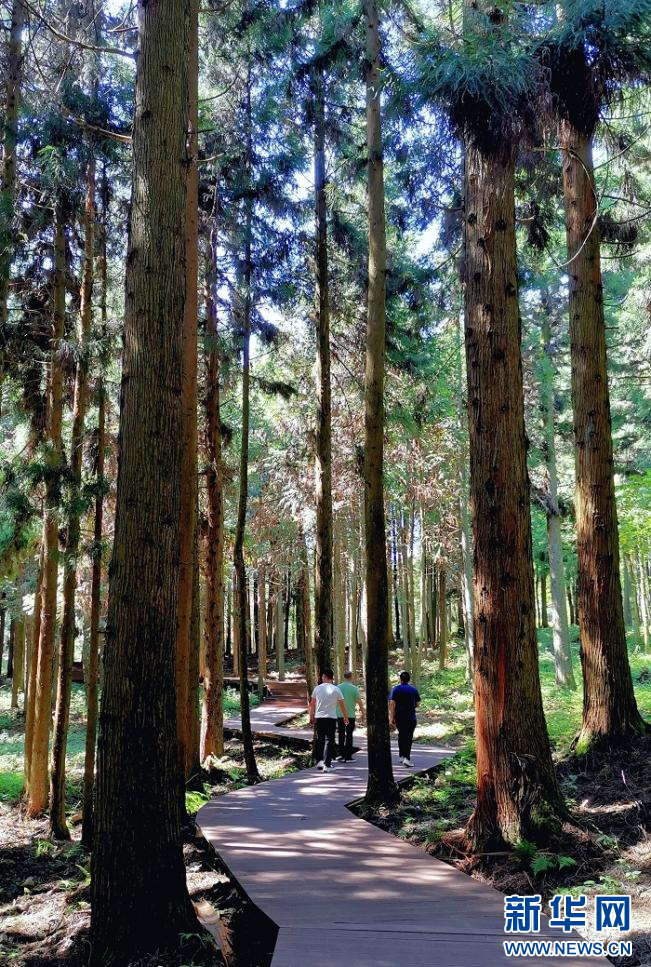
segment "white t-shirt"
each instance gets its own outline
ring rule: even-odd
[[[331,683],[322,683],[315,687],[311,697],[316,701],[315,714],[315,718],[336,718],[338,701],[343,699],[343,695],[339,688]]]

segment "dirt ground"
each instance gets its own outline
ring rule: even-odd
[[[417,779],[404,794],[400,807],[363,814],[365,818],[423,848],[439,858],[507,894],[541,894],[547,914],[549,899],[558,893],[587,894],[588,898],[597,894],[630,894],[633,931],[610,939],[632,939],[634,955],[611,960],[620,967],[651,967],[651,734],[631,742],[624,751],[594,754],[585,758],[569,757],[557,763],[558,776],[572,815],[552,844],[537,850],[534,844],[522,844],[522,850],[478,857],[467,854],[463,832],[472,809],[474,790],[470,753],[440,766],[424,779]],[[587,939],[596,940],[604,938],[582,930]]]
[[[72,842],[58,844],[49,837],[47,820],[26,820],[19,805],[0,804],[0,963],[22,967],[81,967],[88,962],[88,935],[90,920],[90,899],[89,856],[79,843],[80,831],[78,816],[73,813]],[[211,849],[190,824],[184,835],[184,850],[189,891],[195,903],[202,904],[202,913],[212,908],[219,916],[221,943],[232,947],[238,967],[264,967],[273,948],[271,929],[250,906],[222,868]],[[181,950],[160,952],[132,967],[217,967],[225,961],[208,936],[187,937]],[[204,790],[190,796],[189,808],[195,809],[210,796],[223,794],[243,784],[243,758],[240,743],[230,738],[218,768],[205,778]],[[266,778],[303,767],[307,760],[306,752],[288,750],[274,743],[259,741],[255,745],[260,771]]]

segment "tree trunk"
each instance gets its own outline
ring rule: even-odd
[[[0,332],[4,333],[7,325],[8,317],[8,298],[11,263],[14,252],[14,231],[12,222],[14,215],[14,201],[16,188],[17,156],[16,152],[23,62],[22,36],[25,19],[25,9],[21,0],[14,0],[11,15],[11,20],[6,63],[6,76],[3,149],[3,166],[0,184],[0,205],[2,212],[2,224],[0,228]],[[1,391],[4,366],[3,359],[0,363],[0,413],[2,406]]]
[[[284,640],[283,617],[284,610],[283,603],[283,580],[279,571],[277,577],[278,588],[276,596],[274,613],[275,621],[275,639],[276,659],[278,678],[281,681],[285,680],[285,659]]]
[[[199,693],[201,640],[201,597],[198,523],[199,517],[198,490],[197,486],[194,530],[195,536],[193,572],[192,599],[188,677],[187,729],[188,743],[186,762],[186,783],[193,781],[195,789],[201,768],[200,751],[200,716]]]
[[[31,758],[33,746],[33,733],[35,710],[35,700],[37,673],[38,650],[40,634],[41,618],[41,599],[44,555],[41,543],[33,608],[33,620],[31,632],[31,642],[29,666],[27,676],[27,691],[25,709],[24,775],[25,779],[25,794],[28,799],[31,773]]]
[[[395,640],[396,646],[402,641],[399,590],[398,552],[395,509],[392,509],[391,516],[391,533],[390,537],[391,557],[392,572],[393,578],[392,584],[393,590],[393,602],[395,622]]]
[[[466,831],[474,848],[531,837],[549,811],[550,818],[563,807],[553,767],[541,699],[536,638],[529,485],[527,471],[516,259],[514,183],[515,173],[514,150],[504,141],[492,151],[482,149],[470,134],[466,140],[465,177],[465,324],[471,469],[470,478],[474,537],[475,687],[477,762],[477,804]]]
[[[6,608],[0,606],[0,678],[2,674],[2,665],[4,654],[5,624],[6,622]]]
[[[316,433],[316,515],[315,576],[315,655],[317,667],[317,680],[320,681],[323,670],[332,664],[333,612],[333,537],[332,492],[331,412],[329,270],[328,265],[327,213],[326,189],[327,185],[325,145],[325,72],[319,69],[314,77],[314,114],[315,118],[314,141],[314,166],[316,233],[316,298],[317,346],[316,369],[317,422]]]
[[[625,627],[630,627],[632,623],[631,592],[631,583],[630,572],[628,564],[628,560],[626,555],[622,555],[622,578],[623,606],[623,617]]]
[[[556,457],[554,398],[554,369],[551,346],[551,328],[548,316],[549,307],[543,304],[542,341],[543,356],[540,388],[543,431],[543,451],[546,467],[547,484],[546,519],[551,590],[552,638],[556,680],[557,684],[575,689],[576,685],[572,664],[566,601],[561,526],[561,516],[558,501],[558,481]]]
[[[600,254],[600,244],[590,136],[563,120],[560,133],[563,152],[563,178],[570,285],[569,290],[570,337],[576,473],[576,519],[578,582],[578,613],[581,632],[581,656],[584,684],[583,722],[576,746],[583,751],[596,742],[618,741],[644,730],[644,724],[638,711],[628,661],[619,570],[619,540],[614,487],[613,456]]]
[[[258,694],[261,701],[264,697],[265,683],[267,675],[267,625],[266,616],[267,612],[265,567],[264,563],[260,563],[258,570],[258,607],[260,618],[259,629],[258,672]]]
[[[86,192],[84,211],[84,257],[80,304],[79,358],[76,366],[69,472],[69,477],[73,498],[67,526],[63,587],[63,613],[60,636],[57,691],[51,766],[50,825],[52,833],[56,838],[70,839],[65,817],[65,798],[66,752],[69,723],[75,636],[75,609],[77,578],[77,562],[81,532],[81,517],[80,500],[82,477],[82,458],[88,395],[88,381],[89,353],[93,313],[92,304],[94,272],[95,219],[95,162],[92,157],[87,166]]]
[[[115,530],[111,571],[99,737],[91,900],[92,965],[109,960],[121,966],[148,953],[178,946],[180,934],[200,931],[188,893],[180,838],[179,777],[175,688],[179,530],[183,419],[182,403],[187,166],[189,15],[181,0],[168,0],[164,5],[139,3],[139,42],[133,134],[133,191],[126,279],[125,329]]]
[[[446,572],[444,564],[440,562],[438,572],[438,604],[439,626],[438,642],[439,646],[439,669],[445,669],[447,662],[448,636],[447,613],[447,597]]]
[[[176,642],[176,709],[179,768],[179,793],[182,812],[186,812],[184,793],[191,753],[188,716],[190,683],[189,678],[191,642],[194,567],[196,536],[195,532],[197,492],[197,386],[198,184],[198,0],[189,0],[189,32],[186,146],[187,179],[185,221],[185,291],[183,339],[182,424],[179,531],[180,539]]]
[[[82,843],[87,849],[91,848],[93,840],[93,808],[98,707],[99,656],[99,629],[101,609],[103,518],[105,483],[106,413],[106,391],[104,381],[104,371],[106,363],[105,349],[101,357],[97,388],[98,407],[96,441],[97,445],[96,484],[92,562],[89,654],[86,671],[87,713],[83,788]],[[102,206],[102,216],[99,234],[99,260],[101,331],[102,339],[106,340],[108,315],[107,306],[108,285],[107,240],[109,193],[107,174],[104,166],[101,190]]]
[[[25,641],[25,624],[24,617],[22,614],[14,620],[13,657],[13,667],[11,697],[11,709],[18,709],[18,696],[20,692],[24,690],[24,663]]]
[[[364,0],[366,36],[366,107],[368,198],[368,303],[365,384],[365,436],[364,469],[367,620],[367,665],[368,779],[366,799],[374,803],[390,803],[399,797],[392,770],[387,700],[388,690],[388,596],[383,482],[385,327],[386,232],[385,228],[383,153],[381,119],[381,46],[377,0]]]
[[[547,610],[547,573],[543,570],[541,570],[540,579],[540,584],[541,600],[540,604],[541,614],[541,628],[548,628],[549,626]]]
[[[219,759],[224,753],[223,730],[224,711],[223,704],[224,672],[224,509],[222,443],[220,405],[220,367],[217,318],[214,292],[217,285],[217,247],[216,231],[214,227],[211,236],[211,256],[210,277],[206,301],[207,315],[207,340],[205,414],[206,479],[207,501],[207,528],[205,542],[206,596],[204,630],[204,663],[201,671],[203,679],[200,757],[202,764],[211,756]]]
[[[46,808],[48,800],[48,756],[52,709],[53,660],[56,626],[59,543],[58,538],[58,510],[60,499],[60,479],[64,461],[62,439],[63,393],[63,369],[58,360],[60,343],[64,336],[67,265],[65,231],[66,214],[61,197],[56,204],[54,251],[54,307],[50,349],[50,372],[48,380],[48,408],[47,439],[49,447],[45,502],[43,517],[43,574],[41,588],[41,615],[36,678],[34,719],[30,763],[29,795],[26,810],[29,817],[39,816]]]
[[[7,678],[13,681],[14,673],[14,656],[15,636],[16,618],[12,617],[10,620],[9,633],[9,642],[7,662]]]
[[[255,758],[250,718],[248,683],[247,638],[247,586],[244,556],[244,543],[248,497],[249,431],[250,415],[250,354],[251,320],[252,246],[252,201],[250,195],[245,202],[245,236],[243,258],[239,272],[240,284],[237,296],[242,333],[242,415],[238,510],[234,544],[235,598],[236,621],[238,626],[239,647],[240,703],[242,739],[248,783],[252,784],[260,780]],[[251,72],[249,67],[246,90],[246,147],[247,153],[246,168],[247,182],[251,184],[252,135]]]
[[[642,631],[643,649],[645,653],[649,650],[651,643],[651,635],[648,597],[648,583],[646,576],[643,561],[639,549],[636,551],[636,559],[638,583],[639,592],[638,597]]]

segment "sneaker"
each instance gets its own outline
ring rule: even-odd
[[[353,761],[352,757],[344,759],[345,764],[346,763],[349,763]]]
[[[336,761],[339,762],[344,762],[345,760],[343,755],[339,755],[336,757]]]
[[[399,756],[399,759],[400,763],[404,765],[405,763],[405,759],[403,756]]]
[[[324,765],[324,771],[336,771],[336,767],[332,764],[328,766]]]
[[[316,768],[322,771],[324,771],[326,767],[324,761],[322,760],[317,763]]]
[[[412,768],[413,766],[412,762],[407,758],[402,759],[404,767]]]

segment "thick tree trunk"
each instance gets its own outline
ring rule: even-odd
[[[388,716],[388,598],[383,473],[384,451],[385,286],[386,266],[386,232],[385,228],[383,150],[381,120],[381,46],[377,0],[364,0],[366,36],[366,107],[369,243],[368,274],[368,303],[365,382],[365,436],[364,469],[367,623],[367,665],[368,779],[366,798],[371,802],[388,803],[397,800],[399,794],[393,777]]]
[[[520,341],[515,238],[514,154],[508,144],[484,153],[470,135],[466,141],[465,176],[465,323],[471,468],[470,477],[474,537],[475,691],[477,762],[477,804],[468,826],[469,839],[475,847],[530,838],[539,825],[561,809],[561,797],[554,772],[541,699],[535,621],[535,606]]]
[[[99,629],[101,609],[103,522],[105,479],[104,475],[106,439],[106,390],[104,380],[104,371],[106,363],[106,347],[102,353],[96,390],[98,407],[96,436],[97,458],[95,473],[97,490],[95,495],[90,614],[90,634],[88,664],[85,671],[87,700],[87,720],[84,768],[82,824],[82,843],[87,849],[91,848],[93,840],[93,809],[98,708],[99,660]],[[107,173],[104,167],[101,187],[102,215],[99,233],[99,261],[101,334],[104,341],[107,337],[108,312],[107,307],[108,285],[107,238],[109,195]]]
[[[41,586],[41,614],[36,677],[34,718],[30,759],[29,795],[26,808],[28,817],[38,816],[46,809],[48,800],[48,755],[52,710],[53,661],[56,626],[59,543],[58,538],[58,510],[60,499],[60,479],[64,461],[62,441],[63,391],[63,370],[57,357],[65,326],[66,266],[65,213],[63,202],[60,198],[56,205],[54,251],[54,306],[50,355],[50,371],[48,381],[48,410],[47,439],[49,447],[45,502],[43,514],[43,574]]]
[[[23,61],[22,36],[25,19],[25,9],[21,0],[14,0],[11,15],[11,23],[7,50],[2,174],[0,185],[0,330],[3,338],[8,319],[8,299],[11,264],[13,255],[14,231],[12,222],[14,215],[14,200],[16,188],[18,124]],[[0,394],[5,361],[0,360]],[[0,396],[0,412],[2,407],[2,401]]]
[[[315,92],[314,99],[315,128],[314,133],[314,169],[316,224],[316,306],[317,340],[316,375],[317,416],[316,439],[316,489],[315,632],[315,652],[318,682],[324,669],[332,664],[333,612],[333,537],[332,492],[331,412],[329,271],[328,264],[325,133],[325,79],[323,70],[319,70],[314,79]]]
[[[79,503],[82,479],[82,456],[88,396],[88,380],[89,354],[93,313],[92,304],[94,268],[95,216],[95,161],[91,159],[87,167],[86,190],[84,213],[84,258],[80,302],[79,358],[76,369],[73,408],[73,419],[69,468],[69,479],[74,494],[67,527],[63,587],[63,613],[60,636],[57,691],[51,766],[50,825],[52,833],[56,838],[70,839],[65,817],[65,785],[66,765],[65,760],[69,722],[75,637],[75,609],[77,578],[77,562],[81,532],[81,513]]]
[[[569,308],[576,479],[576,518],[578,581],[578,613],[581,632],[581,658],[584,682],[583,721],[576,748],[583,751],[596,742],[620,741],[645,729],[637,708],[627,654],[619,570],[619,541],[614,486],[614,473],[600,253],[600,244],[590,136],[563,120],[560,131],[563,154],[563,176],[569,273]]]
[[[203,681],[200,756],[202,764],[211,756],[218,758],[224,754],[223,732],[224,642],[224,518],[223,473],[220,402],[220,373],[217,320],[214,291],[217,284],[216,271],[216,238],[214,228],[211,237],[211,260],[210,279],[207,303],[207,330],[208,347],[206,365],[205,424],[207,512],[207,528],[205,542],[206,597],[204,629],[204,662],[201,670]]]
[[[99,740],[91,895],[91,937],[93,966],[110,962],[121,967],[147,953],[178,945],[180,933],[196,933],[200,930],[187,890],[180,836],[179,774],[175,688],[179,530],[183,419],[182,405],[184,308],[186,283],[185,248],[187,169],[189,7],[180,0],[168,0],[163,4],[139,3],[139,42],[133,135],[133,191],[126,282],[125,330],[114,545],[111,568]]]

